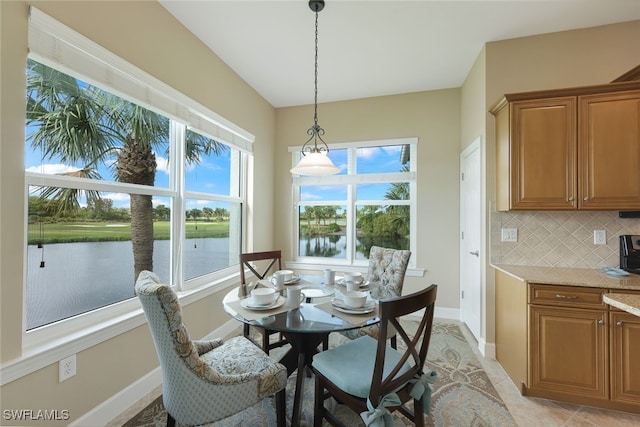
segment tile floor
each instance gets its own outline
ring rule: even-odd
[[[640,414],[634,414],[623,412],[605,410],[596,408],[521,396],[517,388],[507,375],[498,362],[492,359],[485,359],[477,349],[477,343],[469,331],[464,325],[460,325],[468,341],[470,342],[489,377],[505,403],[518,426],[525,427],[634,427],[640,426]],[[153,392],[146,396],[123,413],[114,418],[106,427],[120,427],[127,421],[161,394],[161,387],[157,387]],[[466,426],[447,426],[451,427],[468,427]]]

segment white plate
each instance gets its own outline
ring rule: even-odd
[[[289,280],[284,282],[286,286],[287,285],[292,284],[294,283],[297,283],[300,279],[300,277],[295,275]]]
[[[296,283],[300,280],[300,277],[295,275],[289,280],[284,282],[285,285],[288,285]],[[270,283],[273,284],[275,283],[274,278],[272,275],[269,279]]]
[[[250,310],[260,311],[264,311],[274,309],[282,306],[286,302],[286,298],[282,296],[278,296],[277,300],[273,303],[269,305],[251,305],[251,298],[246,298],[240,301],[240,305],[244,308]]]
[[[370,313],[374,311],[376,307],[374,301],[367,301],[362,308],[352,308],[344,305],[343,301],[339,300],[333,300],[332,305],[335,309],[341,312],[349,314],[366,314]]]
[[[366,280],[364,280],[361,284],[360,282],[359,288],[365,288],[369,286],[370,282]],[[341,286],[344,287],[346,287],[346,283],[343,278],[338,280],[336,280],[336,283]]]

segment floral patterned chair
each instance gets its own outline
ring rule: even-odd
[[[269,395],[276,394],[277,426],[285,426],[285,389],[287,378],[287,369],[282,365],[275,362],[249,340],[241,336],[232,338],[225,342],[221,339],[206,341],[192,341],[182,319],[182,312],[177,296],[170,287],[161,283],[156,274],[143,270],[137,279],[135,290],[140,300],[150,328],[162,372],[163,403],[167,411],[167,426],[174,426],[176,421],[183,425],[199,425],[216,421],[233,415],[259,402]]]
[[[368,271],[365,279],[371,283],[371,297],[375,299],[380,300],[397,297],[401,296],[404,282],[404,279],[411,253],[409,250],[401,250],[372,246],[370,250]],[[345,331],[343,334],[352,339],[366,335],[377,338],[380,329],[378,325],[374,325],[355,330]],[[389,334],[392,348],[396,348],[396,336],[393,331]]]

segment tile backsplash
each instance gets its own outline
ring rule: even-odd
[[[491,262],[497,264],[559,267],[598,268],[605,266],[619,267],[619,234],[640,234],[640,218],[620,218],[617,211],[521,211],[499,212],[492,208],[490,237],[491,245]],[[516,243],[501,242],[501,228],[514,228],[518,230],[518,238]],[[606,245],[594,245],[594,230],[606,230]]]

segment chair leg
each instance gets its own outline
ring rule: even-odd
[[[276,405],[277,427],[286,427],[286,388],[283,389],[276,393]]]
[[[329,340],[328,336],[323,340],[322,345],[322,347],[323,351],[327,351],[329,348]]]
[[[268,330],[264,329],[260,332],[262,332],[262,338],[263,344],[262,342],[262,347],[265,353],[268,355],[269,353],[270,336]]]
[[[395,335],[390,338],[390,342],[391,346],[393,349],[397,349],[397,335]]]
[[[176,421],[167,411],[167,427],[175,427]]]
[[[320,379],[316,374],[315,381],[314,409],[313,415],[314,419],[314,427],[322,427],[324,415],[324,388]]]

